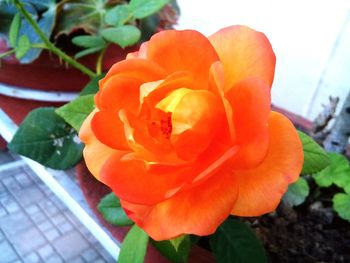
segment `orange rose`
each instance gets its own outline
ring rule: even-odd
[[[210,235],[230,214],[240,216],[257,216],[274,210],[290,184],[297,179],[302,167],[303,159],[302,146],[296,131],[292,124],[286,117],[270,110],[270,90],[274,75],[275,57],[270,44],[264,34],[243,26],[233,26],[221,30],[208,38],[193,30],[177,31],[164,31],[153,36],[149,42],[143,44],[139,51],[128,55],[127,59],[115,64],[100,83],[100,88],[95,97],[96,109],[85,121],[80,132],[80,137],[85,144],[84,155],[88,168],[97,179],[109,186],[120,199],[122,205],[129,217],[155,240],[170,239],[185,233],[200,235]]]

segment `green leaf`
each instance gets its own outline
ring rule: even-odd
[[[334,153],[330,153],[328,154],[330,162],[330,165],[323,170],[318,173],[313,175],[313,177],[318,185],[318,186],[323,187],[327,187],[334,183],[336,185],[347,190],[350,186],[350,169],[349,162],[346,157],[340,154]]]
[[[248,225],[242,222],[237,219],[228,218],[224,223],[220,225],[215,234],[210,237],[210,244],[213,251],[215,257],[218,263],[263,263],[267,262],[267,260],[264,249],[260,241],[256,237],[254,233]]]
[[[89,48],[81,51],[75,54],[74,58],[78,59],[84,57],[84,56],[99,52],[100,51],[105,47],[92,47],[94,48]]]
[[[80,96],[74,100],[62,106],[56,110],[56,113],[61,117],[77,131],[79,131],[81,126],[83,122],[94,109],[95,108],[94,99],[94,95],[86,95],[84,96]]]
[[[105,29],[101,32],[103,37],[107,40],[109,41],[117,44],[123,48],[136,44],[139,40],[141,36],[141,32],[140,31],[137,27],[129,25],[124,25],[124,26],[109,28]]]
[[[32,17],[38,23],[40,28],[48,38],[51,36],[52,31],[56,17],[56,0],[24,0],[26,1],[21,1],[24,7],[27,11]],[[7,34],[10,30],[10,25],[12,22],[15,15],[18,11],[11,0],[7,5],[4,1],[0,1],[0,34],[3,33]],[[22,19],[20,27],[18,36],[26,35],[31,43],[42,43],[42,41],[28,21],[26,19]],[[30,63],[38,57],[43,49],[37,48],[31,48],[20,61],[22,63]]]
[[[73,44],[74,44],[81,47],[88,48],[98,48],[96,47],[104,48],[106,45],[106,43],[102,37],[98,36],[92,36],[86,35],[84,36],[77,36],[72,39]]]
[[[304,152],[304,163],[301,174],[312,174],[320,171],[329,165],[329,159],[327,154],[321,146],[316,143],[313,139],[304,133],[299,131],[298,132],[298,133],[302,143]]]
[[[171,2],[171,0],[131,0],[129,6],[132,11],[135,18],[140,19],[144,18],[156,13],[161,9],[167,4]]]
[[[8,33],[10,30],[11,23],[13,22],[13,18],[14,16],[17,12],[17,10],[14,5],[6,3],[5,2],[0,0],[0,34],[4,35],[8,35]]]
[[[162,255],[169,259],[171,261],[177,263],[188,262],[188,259],[191,247],[191,241],[189,235],[183,235],[174,239],[161,241],[156,241],[152,240],[153,245],[160,251]]]
[[[147,234],[141,229],[136,225],[132,225],[134,226],[132,227],[123,241],[120,252],[119,257],[117,262],[120,263],[143,263],[144,261],[145,256],[147,248],[147,246],[149,238]]]
[[[15,54],[17,59],[19,60],[25,56],[31,48],[31,44],[29,38],[25,35],[21,35],[19,38],[18,43]]]
[[[55,169],[67,169],[71,167],[81,160],[83,146],[74,130],[59,116],[55,112],[55,108],[38,108],[29,113],[20,126],[14,136],[12,140],[8,145],[9,149],[19,154],[23,155],[36,161],[45,166]]]
[[[31,10],[30,7],[35,6],[34,11],[30,12],[32,16],[37,22],[40,28],[47,38],[50,38],[55,24],[56,16],[56,10],[57,6],[55,0],[45,0],[41,1],[35,0],[28,0],[25,6],[27,10]],[[36,33],[32,26],[29,24],[27,20],[23,20],[22,23],[19,34],[22,35],[27,35],[31,43],[42,43],[40,36]],[[40,52],[41,54],[42,49],[36,48],[31,48],[21,60],[21,63],[30,63],[40,56]]]
[[[346,191],[349,186],[350,188],[350,167],[348,159],[343,155],[342,154],[334,153],[329,153],[330,163],[330,165],[326,168],[324,172],[329,172],[329,174],[332,174],[334,184],[344,189]],[[320,173],[323,172],[322,170]]]
[[[56,37],[63,34],[67,34],[68,35],[74,32],[75,30],[80,29],[89,34],[94,35],[98,33],[100,29],[104,26],[103,23],[104,22],[103,18],[106,11],[108,7],[110,1],[106,0],[64,0],[57,4],[58,8],[57,9],[58,13],[57,14],[57,24],[55,28]]]
[[[350,194],[350,184],[347,184],[344,188],[343,186],[344,191],[348,194]]]
[[[21,17],[20,13],[16,13],[16,14],[13,19],[10,27],[9,34],[9,42],[11,47],[15,48],[17,45],[18,34],[20,29],[21,21]]]
[[[132,225],[133,223],[127,216],[121,206],[119,198],[115,196],[113,192],[109,194],[108,194],[101,199],[97,207],[100,212],[106,221],[110,223],[111,224],[119,226],[125,226]]]
[[[338,193],[334,195],[333,200],[333,207],[340,217],[350,222],[350,195],[348,194],[342,193]]]
[[[102,74],[98,76],[91,79],[90,81],[83,89],[80,93],[79,96],[82,96],[90,94],[96,94],[99,88],[99,87],[98,83],[100,79],[102,79],[105,75],[106,74]]]
[[[105,19],[106,24],[107,24],[115,26],[122,26],[132,18],[132,14],[130,10],[128,5],[117,5],[106,12]]]
[[[309,195],[309,186],[306,180],[302,177],[300,177],[296,182],[290,185],[289,184],[288,190],[284,196],[283,199],[287,201],[289,203],[294,206],[297,206],[303,203],[308,195]]]

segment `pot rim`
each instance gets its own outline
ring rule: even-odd
[[[67,102],[71,101],[77,97],[78,97],[79,93],[77,92],[53,91],[47,91],[36,89],[26,88],[10,85],[4,83],[0,83],[0,95],[28,100],[40,101],[51,102]]]

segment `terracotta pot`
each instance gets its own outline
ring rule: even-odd
[[[100,199],[107,194],[111,192],[109,188],[95,179],[88,170],[85,165],[85,163],[80,163],[77,167],[77,177],[83,193],[86,200],[91,209],[93,210],[99,220],[111,233],[117,240],[121,242],[129,229],[128,227],[117,227],[110,224],[106,222],[98,211],[97,208]],[[208,251],[198,246],[194,246],[191,251],[189,262],[194,263],[200,262],[203,263],[211,263],[215,262],[212,254]],[[171,262],[166,259],[151,245],[149,245],[145,261],[147,263],[167,263]]]
[[[89,77],[78,70],[61,62],[57,56],[45,50],[41,54],[38,59],[29,64],[21,64],[12,56],[1,61],[2,63],[0,70],[0,82],[10,85],[25,88],[29,88],[42,90],[59,91],[80,91],[86,84],[89,81]],[[106,71],[115,63],[125,58],[127,53],[136,50],[137,46],[123,49],[116,45],[110,45],[105,54],[103,64],[102,70]],[[78,61],[94,71],[97,57],[96,53],[79,59]],[[0,52],[6,51],[5,43],[0,38]]]
[[[0,76],[0,84],[16,88],[20,88],[27,92],[30,89],[53,92],[59,92],[58,95],[69,94],[69,98],[74,96],[74,92],[78,92],[90,81],[89,77],[78,70],[62,63],[56,56],[45,51],[43,51],[38,59],[29,64],[21,64],[12,57],[6,59],[1,61]],[[22,121],[27,114],[33,109],[39,107],[52,106],[56,107],[64,104],[68,99],[62,99],[58,98],[53,100],[44,98],[45,102],[36,95],[29,98],[24,98],[19,96],[15,89],[11,94],[4,95],[5,86],[0,87],[0,107],[18,124]],[[126,54],[135,50],[136,46],[131,48],[123,49],[115,45],[111,45],[107,50],[104,58],[103,71],[107,71],[113,64],[125,58]],[[81,63],[92,69],[95,67],[96,55],[89,55],[80,60]],[[0,42],[0,51],[4,52],[6,48],[4,41]]]
[[[291,122],[295,125],[296,128],[305,132],[309,132],[313,129],[312,128],[313,123],[307,119],[305,119],[305,118],[295,114],[276,106],[272,105],[272,110],[276,111],[283,114],[284,115],[289,118]]]

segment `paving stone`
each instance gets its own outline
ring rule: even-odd
[[[14,247],[20,255],[24,255],[36,250],[38,248],[42,246],[46,243],[46,241],[39,231],[35,228],[29,228],[28,230],[22,231],[15,236],[11,236],[11,243],[12,243]]]
[[[8,163],[14,160],[14,158],[10,155],[8,151],[0,151],[0,164],[3,164]]]
[[[30,215],[34,214],[40,211],[38,207],[36,207],[38,206],[34,204],[29,206],[28,206],[25,208],[26,212]]]
[[[74,229],[73,228],[73,227],[71,223],[67,220],[67,221],[59,225],[58,228],[62,234],[65,234]]]
[[[38,263],[42,262],[42,261],[36,252],[31,252],[31,253],[23,257],[24,262],[29,263]]]
[[[84,225],[80,224],[79,224],[78,228],[80,231],[84,236],[87,235],[91,234],[91,233]]]
[[[28,216],[21,211],[20,211],[16,213],[9,214],[6,216],[0,217],[0,229],[7,235],[5,236],[10,236],[17,235],[23,231],[32,227],[33,227],[33,223],[29,220]]]
[[[59,212],[59,210],[57,208],[50,199],[46,199],[39,202],[39,206],[40,206],[42,211],[44,211],[44,212],[47,216],[52,217],[58,214]]]
[[[75,216],[31,170],[26,167],[20,167],[0,174],[0,263],[65,263],[116,262]],[[0,165],[2,160],[0,150]]]
[[[52,229],[53,228],[53,224],[48,220],[46,220],[37,225],[39,229],[43,232],[45,232]]]
[[[83,259],[79,257],[71,260],[70,259],[70,263],[83,263],[87,262],[83,260]],[[91,261],[86,261],[89,262],[93,262]]]
[[[53,228],[49,230],[44,232],[44,234],[49,241],[51,242],[56,239],[60,236],[60,233],[54,228]]]
[[[9,192],[7,190],[3,190],[5,191],[0,192],[0,203],[1,203],[8,199],[9,197]]]
[[[0,180],[0,192],[4,192],[6,190],[4,186],[2,184]],[[0,178],[1,180],[1,176]]]
[[[3,205],[7,211],[8,213],[12,213],[16,212],[20,210],[20,205],[19,207],[18,203],[11,199],[10,198],[8,202],[4,202]]]
[[[75,258],[88,248],[88,244],[86,240],[81,236],[81,234],[76,231],[67,234],[63,236],[61,236],[52,242],[54,247],[55,247],[59,254],[67,261],[71,259]]]
[[[68,220],[61,214],[58,214],[56,215],[52,217],[51,216],[51,221],[57,226],[58,226]]]
[[[78,227],[82,225],[78,218],[72,213],[67,213],[65,214],[68,219],[69,219],[71,223],[73,223],[74,226],[78,226]]]
[[[7,212],[6,211],[0,203],[0,217],[7,215]]]
[[[50,199],[53,197],[56,197],[54,193],[53,193],[49,187],[42,182],[41,181],[39,185],[38,185],[41,191]]]
[[[58,210],[62,212],[69,211],[65,204],[59,199],[57,198],[56,198],[52,199],[52,200],[56,206]]]
[[[3,233],[0,231],[0,242],[3,241],[5,237]]]
[[[47,216],[43,213],[44,212],[39,211],[37,213],[30,215],[31,219],[33,220],[35,224],[38,224],[46,220],[48,220]]]
[[[10,193],[6,190],[4,190],[4,191],[0,193],[0,202],[3,203],[9,202],[9,201],[11,198]]]
[[[15,177],[16,181],[20,184],[22,188],[25,188],[30,186],[34,184],[33,183],[25,173],[18,173],[20,174],[16,174]]]
[[[51,245],[47,244],[37,250],[39,254],[44,261],[47,261],[45,260],[54,253],[54,251]]]
[[[100,259],[95,260],[94,263],[106,263],[106,261],[105,260],[100,258]]]
[[[48,259],[46,259],[45,263],[61,263],[65,262],[60,258],[62,257],[59,257],[56,253],[55,255],[51,255]]]
[[[42,181],[32,170],[27,168],[26,166],[22,171],[26,173],[28,176],[35,184],[36,185],[42,184],[45,185]]]
[[[99,256],[97,252],[92,248],[91,248],[87,250],[82,253],[82,257],[88,262],[91,262]]]
[[[45,209],[49,207],[53,206],[53,202],[48,198],[45,198],[38,202],[39,207],[43,209]]]
[[[3,241],[1,242],[0,243],[0,252],[1,250],[0,257],[0,262],[9,262],[14,261],[18,259],[18,257],[14,250],[8,242],[4,241]]]
[[[94,244],[98,243],[97,239],[92,235],[92,234],[84,225],[80,224],[79,224],[78,228],[79,230],[86,239],[87,239],[89,243]]]
[[[94,247],[99,254],[100,259],[101,257],[101,256],[108,262],[115,262],[115,261],[112,256],[108,253],[106,249],[105,250],[99,242],[97,242],[94,246]]]
[[[7,170],[1,174],[0,172],[0,174],[2,178],[13,177],[18,173],[22,172],[22,170],[23,172],[22,167],[17,167]]]
[[[21,187],[16,180],[12,177],[7,177],[3,179],[2,182],[8,190],[12,192],[12,193],[16,193],[21,190]]]
[[[98,243],[97,239],[89,232],[90,233],[84,234],[85,237],[88,241],[89,242],[93,245],[94,245]]]
[[[38,202],[44,198],[44,196],[43,194],[38,187],[33,186],[33,187],[26,188],[21,191],[18,192],[15,197],[22,206],[25,207]]]

